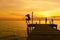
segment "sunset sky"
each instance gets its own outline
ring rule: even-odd
[[[31,14],[33,10],[35,16],[39,17],[44,16],[44,17],[47,16],[60,16],[60,0],[0,0],[0,18],[3,18],[1,17],[6,18],[21,18],[26,17],[24,16],[28,13]]]

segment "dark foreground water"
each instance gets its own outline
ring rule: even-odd
[[[15,36],[9,35],[11,36],[0,37],[0,40],[26,40],[26,37],[21,37]]]
[[[26,27],[26,23],[23,21],[0,21],[0,40],[26,40],[27,36]]]

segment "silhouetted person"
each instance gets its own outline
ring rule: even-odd
[[[53,21],[55,20],[51,19],[53,25]]]
[[[47,18],[45,18],[45,24],[47,24]]]
[[[29,22],[30,20],[30,15],[28,14],[26,15],[27,19],[26,17],[26,23],[31,23]]]
[[[37,25],[37,22],[36,23]]]

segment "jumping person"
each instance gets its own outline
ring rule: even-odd
[[[30,20],[30,15],[28,14],[26,15],[27,19],[26,17],[26,23],[31,23],[29,22]]]

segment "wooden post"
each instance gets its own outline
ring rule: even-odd
[[[34,26],[30,27],[30,33],[32,31],[33,27]],[[33,24],[33,11],[32,13],[32,26]]]
[[[32,13],[32,25],[33,23],[33,11]]]
[[[27,23],[27,35],[29,35],[29,28]]]

